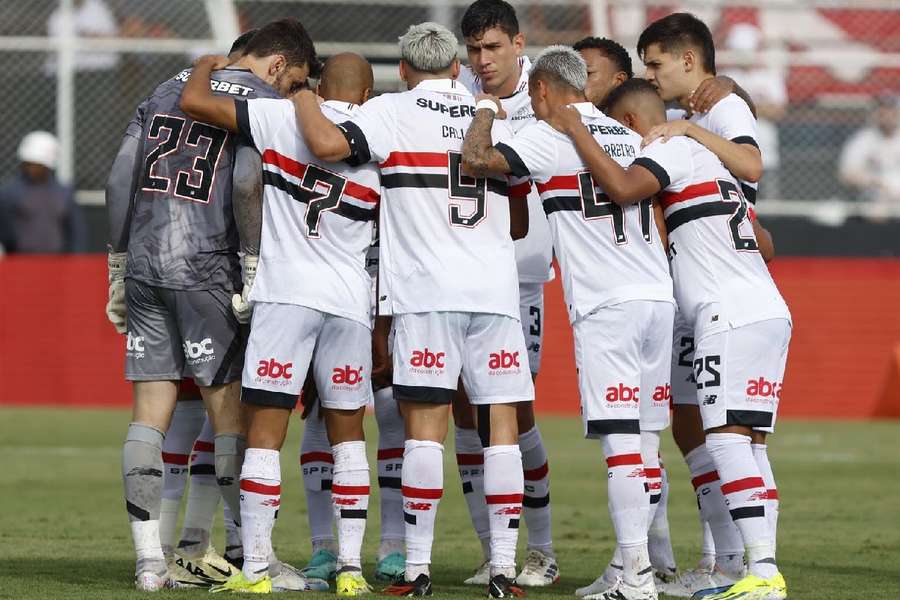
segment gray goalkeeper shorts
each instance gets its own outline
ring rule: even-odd
[[[132,381],[159,381],[191,378],[200,386],[218,385],[241,379],[246,336],[231,310],[231,292],[219,289],[190,291],[161,288],[127,278],[126,285],[127,324],[126,349],[126,379]]]

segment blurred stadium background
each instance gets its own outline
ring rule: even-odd
[[[761,119],[761,137],[766,167],[757,209],[775,237],[779,255],[772,269],[793,311],[796,325],[787,378],[785,413],[800,416],[900,416],[900,168],[900,126],[879,156],[887,171],[870,189],[848,186],[840,174],[844,144],[858,132],[874,125],[877,115],[898,121],[896,97],[900,90],[900,4],[895,0],[689,0],[514,0],[531,56],[550,43],[570,43],[588,35],[609,36],[633,51],[638,34],[648,22],[676,9],[694,12],[709,24],[717,42],[719,72],[731,75],[755,97]],[[295,16],[307,26],[322,57],[346,50],[361,52],[374,62],[379,91],[398,90],[396,38],[412,23],[433,19],[456,30],[469,0],[33,0],[0,3],[0,58],[4,67],[4,126],[0,131],[0,178],[17,171],[17,145],[27,132],[39,129],[55,132],[61,143],[58,177],[73,186],[87,224],[86,251],[104,252],[106,238],[102,189],[121,135],[137,104],[158,84],[204,53],[225,53],[237,34],[278,17]],[[101,258],[18,258],[12,255],[0,262],[0,288],[3,292],[0,350],[5,357],[32,351],[71,375],[72,392],[38,395],[39,402],[105,404],[127,402],[128,391],[121,379],[121,343],[103,317],[105,267]],[[554,357],[542,375],[544,390],[566,390],[559,411],[577,412],[568,327],[558,306],[559,289],[549,291],[547,352]],[[34,397],[34,376],[27,365],[4,359],[0,364],[3,380],[21,382],[0,390],[0,403],[22,402]],[[104,384],[84,390],[86,371]],[[632,53],[637,75],[643,71]]]

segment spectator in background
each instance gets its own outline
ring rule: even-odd
[[[781,194],[779,180],[780,156],[779,147],[778,122],[784,117],[788,102],[788,97],[785,79],[781,70],[766,64],[756,57],[762,42],[762,33],[758,27],[749,23],[738,23],[731,27],[725,41],[726,49],[735,53],[740,63],[723,70],[721,74],[731,77],[750,95],[756,107],[758,120],[757,139],[760,149],[763,166],[763,175],[760,181],[758,198],[779,198]]]
[[[0,187],[0,243],[9,253],[49,253],[80,252],[84,250],[84,221],[79,208],[75,203],[72,189],[58,181],[54,173],[58,154],[58,143],[53,135],[44,131],[33,131],[23,138],[18,149],[20,164],[18,172]]]
[[[841,182],[855,190],[860,200],[869,203],[865,216],[873,221],[880,222],[892,217],[900,218],[900,109],[897,96],[883,95],[876,99],[874,122],[853,134],[844,145],[839,161],[839,175]]]
[[[78,37],[115,37],[118,33],[118,26],[112,11],[103,0],[74,0],[73,14],[74,28],[74,34]],[[119,62],[119,54],[112,52],[77,52],[75,56],[75,70],[80,72],[91,71],[107,71],[115,69]],[[64,25],[62,11],[58,8],[51,13],[47,24],[48,34],[52,37],[57,37],[62,35]],[[57,58],[56,53],[49,53],[45,69],[48,75],[55,74]]]

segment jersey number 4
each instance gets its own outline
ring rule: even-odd
[[[579,188],[582,204],[583,217],[587,220],[606,218],[611,219],[616,244],[623,245],[628,243],[625,228],[625,213],[622,207],[614,202],[604,193],[597,193],[595,183],[589,172],[583,172],[578,175]],[[650,198],[639,201],[639,211],[642,236],[646,242],[651,243],[652,204]]]
[[[159,193],[169,193],[171,188],[171,178],[154,174],[157,163],[178,150],[195,149],[197,153],[190,171],[178,171],[173,192],[176,197],[202,203],[208,203],[218,161],[228,136],[227,131],[199,122],[193,122],[183,142],[181,136],[187,119],[157,113],[152,119],[148,134],[148,140],[160,140],[159,144],[147,155],[143,168],[142,190]],[[208,140],[204,152],[202,149],[202,140]]]

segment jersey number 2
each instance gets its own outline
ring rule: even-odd
[[[181,171],[177,173],[174,189],[174,196],[202,203],[208,203],[218,161],[228,136],[227,132],[204,123],[193,122],[183,143],[183,149],[192,148],[199,149],[203,139],[209,140],[204,153],[195,156],[191,171]],[[186,120],[180,117],[158,114],[153,116],[148,134],[148,140],[162,140],[147,156],[143,167],[142,190],[160,193],[168,193],[171,186],[171,178],[154,175],[154,168],[157,162],[177,150]],[[196,184],[192,184],[191,178],[199,174]]]

